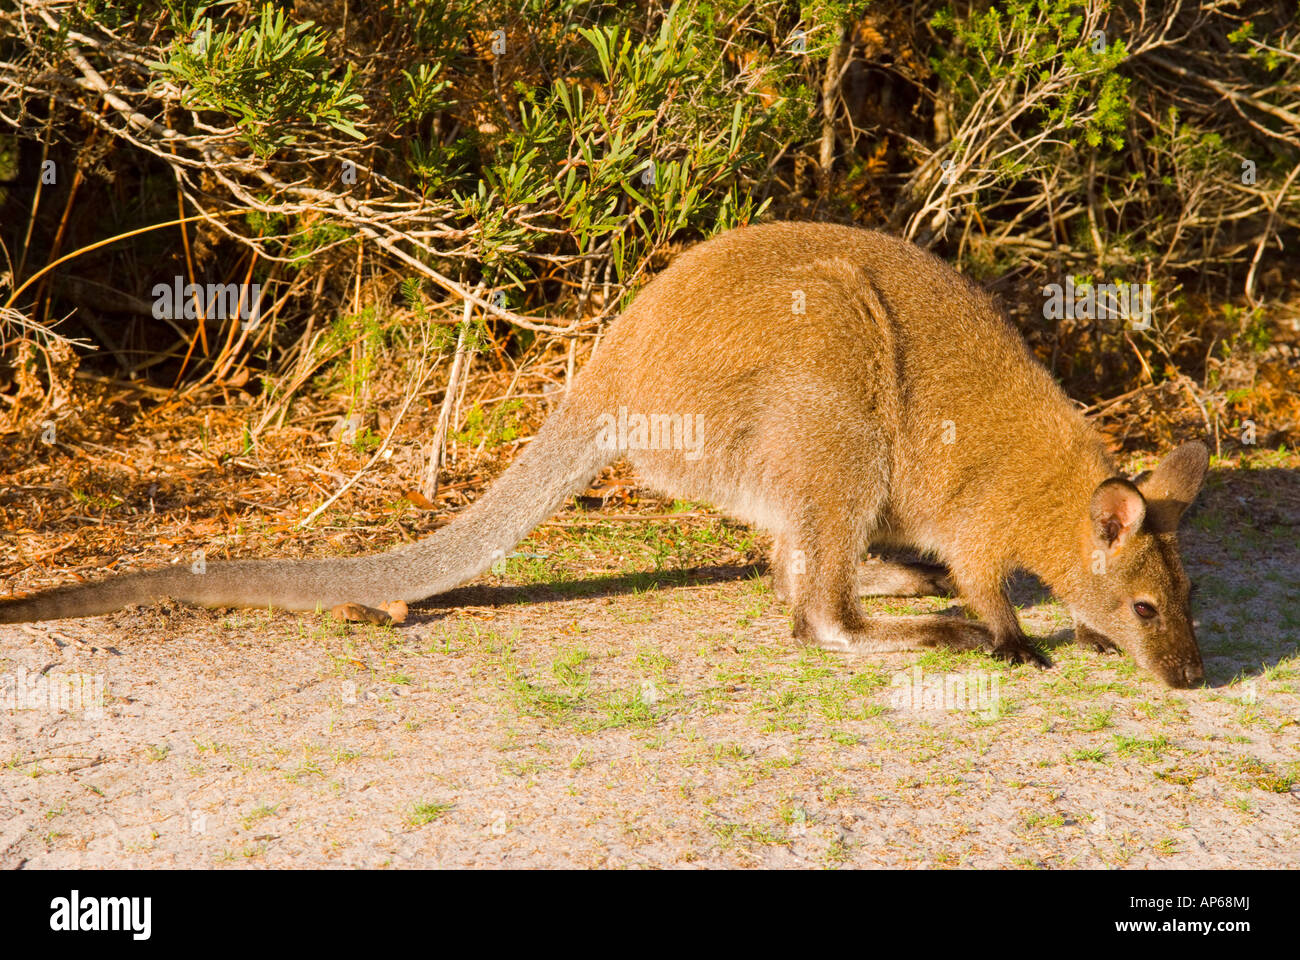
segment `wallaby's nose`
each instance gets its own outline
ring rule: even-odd
[[[1201,663],[1194,663],[1184,666],[1183,671],[1184,678],[1188,687],[1202,683],[1204,680],[1204,672]]]

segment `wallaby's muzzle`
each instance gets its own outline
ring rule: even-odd
[[[1201,684],[1205,677],[1202,659],[1195,637],[1189,624],[1186,630],[1186,637],[1172,645],[1173,651],[1168,654],[1156,653],[1154,657],[1145,657],[1140,654],[1137,658],[1139,664],[1160,678],[1170,687],[1180,689],[1192,687]]]

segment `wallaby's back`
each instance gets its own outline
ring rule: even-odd
[[[1005,511],[1008,501],[1059,480],[1084,460],[1089,480],[1115,472],[1102,444],[984,291],[943,262],[915,245],[880,232],[828,224],[782,222],[736,229],[688,250],[645,288],[611,330],[590,372],[604,386],[606,410],[699,412],[705,422],[707,471],[669,451],[628,452],[636,465],[660,487],[730,507],[744,518],[763,524],[763,504],[748,510],[754,471],[770,473],[777,482],[757,486],[780,489],[780,475],[796,470],[818,471],[826,457],[850,457],[862,472],[859,483],[885,484],[889,493],[886,526],[893,539],[926,548],[939,537],[935,529],[971,519],[987,531],[1007,527],[1005,522],[983,523],[988,510]],[[888,455],[883,465],[872,455],[883,448]]]

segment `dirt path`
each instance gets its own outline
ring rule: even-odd
[[[36,867],[768,866],[1283,867],[1300,863],[1300,485],[1293,470],[1218,474],[1185,534],[1210,685],[1194,691],[1167,691],[1122,660],[1076,650],[1062,608],[1027,592],[1026,625],[1053,647],[1056,669],[1003,668],[979,656],[901,655],[854,662],[791,645],[786,611],[744,562],[655,576],[639,557],[581,527],[540,533],[521,551],[563,550],[575,570],[594,555],[614,561],[610,574],[538,583],[537,558],[518,557],[508,573],[422,608],[400,629],[342,625],[320,617],[153,609],[88,620],[0,628],[0,675],[82,674],[105,682],[104,710],[0,709],[0,865]],[[949,709],[913,709],[903,695],[937,677],[950,683]],[[663,540],[712,537],[719,525],[657,527]],[[950,709],[963,689],[973,709]]]

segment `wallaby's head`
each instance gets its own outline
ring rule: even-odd
[[[1076,619],[1101,634],[1140,665],[1173,687],[1188,687],[1204,680],[1203,664],[1194,633],[1189,602],[1190,584],[1179,559],[1176,530],[1179,520],[1200,489],[1208,463],[1206,446],[1193,441],[1176,448],[1157,468],[1134,483],[1119,478],[1104,480],[1093,493],[1081,538],[1089,573],[1081,578],[1081,588],[1070,603]]]

